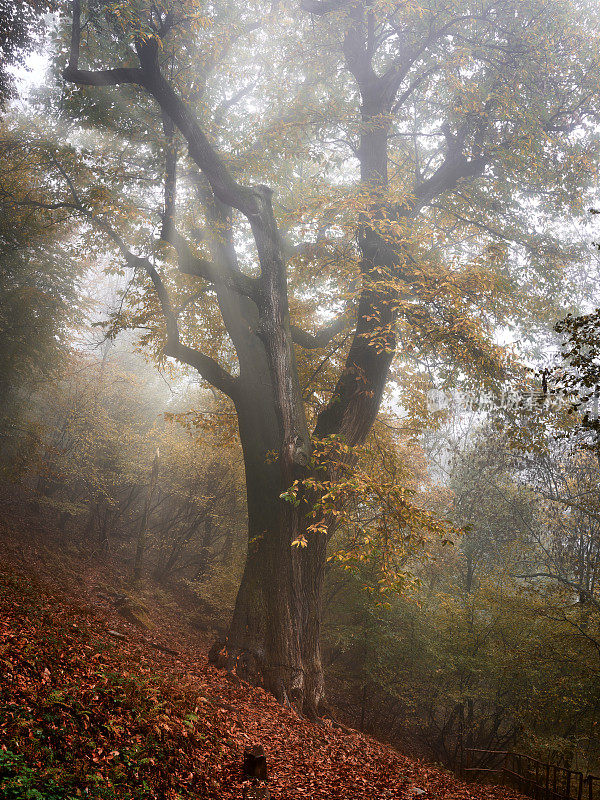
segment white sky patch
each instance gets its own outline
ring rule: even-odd
[[[41,86],[44,82],[49,69],[50,61],[48,49],[45,45],[47,41],[49,32],[56,22],[55,15],[49,13],[43,16],[43,31],[35,48],[24,58],[24,64],[9,67],[9,71],[15,78],[17,85],[17,93],[21,103],[26,103],[31,90]]]

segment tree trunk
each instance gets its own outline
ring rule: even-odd
[[[300,560],[301,628],[301,655],[304,679],[304,713],[310,718],[316,718],[319,714],[319,710],[325,698],[324,673],[321,654],[320,641],[322,613],[322,596],[325,572],[327,540],[325,534],[306,534],[307,546],[299,549],[298,555]],[[301,520],[300,524],[305,524],[305,520]]]
[[[309,535],[306,549],[292,546],[304,523],[299,509],[279,497],[305,469],[310,446],[289,327],[286,279],[269,192],[262,186],[255,193],[259,206],[255,217],[250,218],[260,259],[262,292],[256,307],[262,346],[258,362],[255,354],[249,358],[247,332],[235,342],[240,362],[240,395],[246,399],[236,403],[245,460],[249,524],[249,551],[228,641],[229,666],[239,665],[242,654],[251,653],[260,665],[265,686],[281,701],[289,701],[314,718],[324,698],[324,679],[320,648],[322,599],[328,535]],[[340,435],[350,446],[362,443],[368,435],[379,408],[395,347],[393,289],[380,286],[382,275],[392,275],[403,258],[377,232],[375,222],[384,215],[380,195],[387,185],[387,141],[390,101],[384,80],[366,84],[359,78],[363,102],[360,153],[362,183],[373,193],[373,205],[358,225],[363,285],[359,302],[357,327],[345,366],[328,405],[319,415],[314,436]],[[360,49],[360,24],[348,34],[345,50],[351,71],[366,54]],[[268,452],[278,454],[277,463],[269,463]],[[376,333],[380,344],[372,346]]]
[[[244,393],[245,401],[238,410],[245,463],[248,512],[248,552],[227,641],[227,666],[252,681],[260,674],[265,687],[282,702],[315,715],[323,695],[323,675],[319,646],[320,620],[320,592],[324,563],[324,540],[318,548],[311,539],[307,549],[292,546],[302,523],[300,509],[279,497],[291,484],[281,457],[275,458],[283,446],[276,414],[269,415],[264,390],[258,396]],[[321,579],[312,584],[304,577],[310,575]]]
[[[253,681],[260,675],[265,687],[284,703],[289,703],[312,718],[316,717],[324,697],[324,678],[320,647],[321,614],[326,542],[325,536],[311,536],[305,549],[291,545],[301,524],[299,510],[278,496],[286,487],[280,480],[268,489],[257,491],[256,470],[248,488],[249,547],[227,642],[228,669],[235,669],[241,677]]]
[[[281,269],[274,269],[266,305],[268,324],[263,327],[266,359],[261,386],[248,384],[241,394],[246,398],[256,398],[270,386],[269,396],[249,407],[237,407],[245,459],[249,523],[249,551],[228,641],[229,666],[239,665],[241,654],[252,653],[260,665],[265,686],[281,701],[290,701],[314,719],[324,699],[324,676],[320,648],[322,601],[328,535],[310,534],[306,549],[291,546],[304,524],[299,510],[279,497],[302,472],[302,464],[294,458],[307,440],[293,353],[287,351],[290,339],[284,335],[288,310],[277,307],[285,296]],[[386,272],[395,267],[399,256],[386,247],[371,226],[362,221],[360,233],[364,285],[359,303],[357,327],[345,366],[330,403],[320,414],[314,434],[321,439],[336,433],[352,446],[363,442],[370,431],[381,400],[395,346],[391,292],[374,288],[382,267]],[[362,180],[379,190],[387,182],[386,126],[362,134]],[[370,339],[374,327],[386,329],[384,347],[374,348]],[[276,464],[268,464],[267,452],[280,454]],[[289,430],[299,431],[301,435],[290,441]],[[269,406],[274,410],[265,429]],[[380,107],[368,113],[379,116]]]
[[[299,555],[296,548],[292,547],[292,536],[297,526],[289,517],[298,511],[279,498],[280,491],[271,486],[271,492],[258,494],[250,486],[248,494],[249,520],[249,546],[244,572],[238,593],[227,645],[228,667],[237,669],[243,678],[254,679],[260,671],[265,687],[282,702],[301,706],[304,700],[304,676],[300,644],[301,622],[301,597],[299,577]]]

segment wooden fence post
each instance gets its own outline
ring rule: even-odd
[[[501,770],[502,780],[502,784],[503,786],[507,784],[507,777],[508,777],[507,773],[509,760],[512,754],[506,751],[503,761]]]

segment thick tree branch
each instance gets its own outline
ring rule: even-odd
[[[80,47],[81,31],[81,4],[80,0],[73,0],[72,5],[72,20],[71,37],[68,68],[74,70],[78,70],[78,63]]]
[[[170,299],[168,291],[157,270],[149,259],[132,253],[119,233],[106,221],[96,216],[84,206],[72,181],[65,170],[53,156],[52,161],[66,181],[73,198],[73,202],[61,201],[53,203],[31,200],[23,201],[23,204],[51,210],[62,208],[69,208],[82,216],[93,226],[107,235],[116,245],[130,268],[143,270],[150,278],[157,294],[166,326],[167,340],[164,353],[196,369],[203,378],[216,388],[233,399],[236,394],[237,381],[212,358],[181,343],[177,321],[177,316]]]
[[[256,281],[238,271],[224,271],[211,261],[199,257],[194,254],[184,237],[176,231],[175,224],[177,176],[177,149],[174,125],[170,117],[163,114],[163,129],[165,136],[164,208],[162,218],[161,238],[173,246],[177,253],[179,270],[183,273],[204,279],[214,284],[226,285],[249,297],[255,296],[257,290]]]
[[[341,333],[348,323],[348,316],[344,314],[332,321],[329,325],[325,326],[313,334],[307,332],[296,325],[291,325],[292,341],[305,349],[323,349],[337,334]]]
[[[236,379],[224,369],[212,358],[197,350],[184,345],[178,340],[174,342],[168,342],[165,348],[165,354],[174,358],[192,367],[207,381],[218,390],[235,400],[237,393]]]
[[[79,59],[81,35],[81,0],[72,0],[72,22],[70,47],[68,65],[63,72],[64,79],[79,85],[102,86],[116,85],[124,83],[140,84],[142,76],[142,70],[127,67],[112,69],[93,71],[79,69]]]
[[[255,298],[258,291],[258,285],[256,280],[239,271],[223,270],[212,261],[196,256],[183,236],[173,229],[165,239],[176,251],[178,258],[178,268],[184,274],[201,278],[215,284],[225,285],[249,298]]]
[[[137,269],[142,268],[150,278],[158,297],[166,324],[167,340],[164,350],[165,354],[196,369],[201,376],[217,389],[233,399],[235,396],[236,380],[213,359],[199,351],[185,345],[181,343],[177,321],[177,316],[174,310],[167,290],[158,272],[148,258],[135,255],[129,251],[121,237],[106,223],[90,214],[84,213],[90,222],[106,232],[118,246],[124,256],[128,266]]]
[[[63,71],[63,79],[81,86],[113,86],[123,84],[130,84],[143,85],[143,74],[141,69],[137,68],[128,68],[126,67],[94,71],[74,69],[69,66]]]
[[[394,114],[397,113],[416,90],[426,79],[437,72],[440,66],[436,65],[435,66],[425,71],[409,84],[409,85],[401,95],[397,97],[396,96],[398,89],[394,94],[395,100],[390,113]]]
[[[172,306],[168,292],[158,272],[147,257],[140,257],[130,252],[120,236],[107,224],[91,215],[84,214],[90,221],[110,236],[122,252],[128,265],[135,269],[141,268],[147,273],[151,280],[158,297],[166,324],[167,340],[164,350],[165,354],[196,369],[201,376],[217,389],[233,399],[236,393],[236,380],[213,359],[199,351],[181,343],[177,321],[177,316]]]
[[[488,161],[484,154],[469,158],[465,157],[463,150],[465,140],[467,133],[467,123],[465,122],[456,134],[452,133],[448,124],[442,125],[442,131],[446,141],[446,155],[442,163],[431,176],[417,185],[414,191],[414,200],[408,209],[404,209],[403,214],[410,212],[414,213],[430,203],[434,199],[441,194],[455,188],[461,180],[481,175]]]
[[[463,156],[456,157],[452,156],[447,157],[433,175],[418,185],[415,190],[414,195],[413,211],[419,209],[428,204],[442,193],[455,188],[460,180],[481,175],[487,163],[487,159],[483,156],[468,159]]]
[[[164,205],[162,219],[161,239],[168,240],[175,224],[177,176],[177,143],[175,137],[175,129],[172,120],[163,114],[163,130],[165,138],[165,167],[164,190]]]
[[[185,104],[161,73],[156,56],[149,56],[147,51],[154,53],[157,45],[153,42],[143,44],[138,48],[143,74],[142,84],[158,103],[162,111],[177,125],[187,142],[190,156],[206,176],[215,194],[221,202],[235,208],[251,219],[258,211],[258,206],[253,190],[238,184],[234,179]]]

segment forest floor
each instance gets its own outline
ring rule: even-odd
[[[352,800],[419,797],[425,800],[515,800],[520,796],[508,789],[464,783],[447,772],[407,757],[369,737],[327,721],[315,725],[283,706],[263,691],[208,665],[209,637],[187,627],[176,604],[156,593],[133,618],[114,604],[123,584],[109,563],[68,554],[50,542],[53,532],[37,523],[33,532],[24,517],[0,500],[0,796],[9,800],[68,800],[75,797],[174,800],[178,798],[243,798],[242,758],[245,746],[262,743],[268,759],[268,787],[273,800],[299,798]]]

